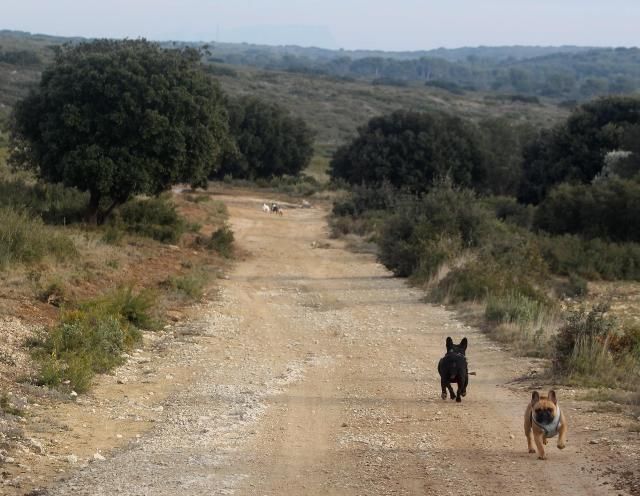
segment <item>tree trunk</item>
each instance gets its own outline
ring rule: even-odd
[[[90,192],[89,204],[86,215],[86,222],[91,225],[96,226],[99,224],[99,209],[100,197],[98,193],[94,192]]]

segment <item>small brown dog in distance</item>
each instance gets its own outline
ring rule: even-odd
[[[547,443],[547,439],[559,435],[557,446],[560,449],[564,449],[566,442],[566,437],[568,424],[566,419],[558,404],[555,391],[550,390],[547,396],[541,395],[536,391],[533,392],[531,401],[526,408],[524,419],[524,429],[527,440],[529,453],[536,453],[533,443],[534,440],[538,453],[538,458],[542,460],[546,459],[544,447]]]

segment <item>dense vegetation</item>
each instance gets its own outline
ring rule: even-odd
[[[220,178],[227,176],[240,179],[253,179],[287,175],[297,175],[308,165],[313,154],[313,135],[304,120],[290,116],[286,110],[277,104],[269,103],[253,97],[242,97],[228,101],[227,105],[229,116],[230,130],[237,147],[226,157],[223,164],[213,175]]]
[[[432,301],[451,303],[471,301],[484,303],[486,320],[492,323],[498,338],[516,341],[526,353],[554,355],[559,373],[600,381],[613,377],[626,385],[633,384],[613,362],[619,359],[635,378],[640,374],[640,334],[635,326],[606,318],[606,326],[595,329],[605,310],[594,310],[595,314],[577,313],[563,324],[557,299],[584,296],[588,289],[587,280],[640,280],[640,180],[637,145],[627,140],[636,133],[639,100],[615,98],[587,103],[549,134],[549,148],[556,147],[559,154],[538,165],[539,179],[548,181],[546,193],[538,207],[517,201],[514,193],[533,181],[527,174],[531,149],[542,137],[534,136],[534,145],[527,145],[525,129],[506,154],[507,174],[493,173],[492,180],[501,183],[486,187],[486,176],[458,176],[450,165],[437,181],[406,173],[408,158],[416,158],[406,150],[421,150],[417,145],[397,146],[404,139],[413,140],[410,129],[391,134],[390,143],[374,146],[384,141],[397,115],[373,120],[350,145],[355,151],[353,158],[345,160],[343,150],[338,151],[334,160],[342,167],[337,178],[345,179],[352,170],[364,180],[356,182],[349,195],[334,205],[333,229],[336,235],[354,233],[368,236],[377,246],[378,259],[395,274],[427,288]],[[488,143],[500,144],[499,136],[508,135],[510,129],[499,126],[483,126],[475,159],[489,164],[501,155],[490,155]],[[444,145],[438,163],[456,156],[455,144],[426,133],[423,138],[434,140],[429,146]],[[369,182],[365,162],[385,176]],[[394,182],[394,166],[406,182]],[[424,167],[429,162],[421,156],[414,161]],[[548,337],[561,329],[556,342]],[[607,348],[612,342],[622,344],[614,350]],[[567,135],[574,147],[567,146]]]
[[[359,130],[359,136],[350,144],[338,149],[331,163],[331,174],[334,179],[341,179],[350,184],[364,184],[370,186],[378,186],[387,181],[397,188],[423,192],[437,179],[448,175],[459,185],[483,187],[486,180],[486,164],[480,149],[480,138],[474,127],[453,116],[399,111],[390,115],[372,119],[367,125]]]
[[[640,99],[619,97],[595,100],[582,106],[574,112],[567,121],[540,133],[537,138],[524,149],[523,178],[519,193],[519,200],[535,204],[541,202],[553,185],[567,181],[577,183],[589,183],[599,174],[608,173],[607,169],[603,169],[606,157],[609,153],[623,151],[629,152],[640,151],[637,138],[640,134]],[[612,165],[616,174],[631,177],[640,170],[640,159],[637,154],[633,156],[623,157]]]
[[[403,191],[418,192],[427,191],[435,181],[448,177],[457,185],[468,187],[483,193],[489,192],[500,195],[515,195],[521,182],[522,172],[522,147],[534,133],[531,125],[514,123],[502,118],[486,118],[476,123],[440,112],[423,113],[398,111],[392,114],[372,119],[367,125],[360,128],[356,138],[336,151],[330,164],[332,178],[349,184],[376,187],[386,182]]]
[[[14,163],[21,167],[35,169],[45,181],[62,183],[90,192],[88,219],[100,222],[117,206],[125,202],[134,194],[145,193],[157,194],[172,184],[182,181],[196,186],[205,184],[208,177],[217,167],[229,141],[227,119],[221,92],[217,86],[198,66],[199,55],[193,51],[165,51],[143,40],[100,41],[65,47],[59,51],[52,66],[45,71],[37,89],[16,105],[13,122]]]
[[[366,80],[392,84],[434,84],[456,91],[489,91],[569,99],[588,99],[598,95],[631,93],[640,89],[640,50],[636,48],[615,48],[591,49],[575,47],[558,47],[554,48],[522,47],[472,48],[453,50],[440,49],[427,52],[402,53],[333,51],[292,47],[237,46],[223,44],[213,50],[211,61],[223,61],[230,64],[240,64],[269,69]]]

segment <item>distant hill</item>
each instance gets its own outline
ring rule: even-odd
[[[457,93],[464,91],[484,91],[569,100],[583,100],[602,95],[637,93],[640,89],[640,49],[634,48],[553,47],[487,47],[448,49],[442,48],[428,51],[414,52],[345,51],[291,46],[274,47],[258,45],[218,43],[210,49],[209,62],[251,66],[263,69],[326,75],[342,78],[365,80],[379,84],[399,85],[420,84],[435,86]]]
[[[220,43],[161,41],[161,45],[167,48],[186,47],[207,48],[202,59],[210,64],[242,65],[267,70],[329,76],[349,80],[360,80],[375,84],[392,86],[425,85],[439,88],[458,94],[467,91],[478,91],[529,98],[542,97],[559,100],[578,101],[609,94],[632,94],[640,92],[640,50],[636,48],[605,48],[566,46],[557,47],[541,46],[468,47],[407,52],[392,52],[361,50],[332,50],[314,47],[257,45],[244,43]],[[51,59],[53,52],[50,47],[67,42],[78,42],[84,38],[61,37],[17,31],[1,30],[0,35],[0,104],[14,101],[34,77],[34,73]]]
[[[219,62],[228,56],[247,57],[252,53],[251,45],[237,44],[224,46],[220,45],[210,46],[211,54],[203,57],[208,61],[207,70],[217,79],[228,94],[236,96],[249,94],[283,105],[295,115],[305,119],[316,133],[316,143],[320,151],[329,152],[353,136],[357,128],[374,116],[400,109],[423,110],[441,110],[478,120],[488,117],[504,116],[512,121],[545,127],[550,126],[566,115],[566,110],[558,107],[555,102],[499,93],[475,92],[466,91],[461,96],[446,86],[426,85],[415,81],[410,84],[389,84],[364,77],[348,78],[308,71],[267,70],[259,67],[235,66]],[[0,62],[0,128],[14,102],[27,93],[30,86],[36,84],[43,69],[53,58],[55,46],[68,42],[79,42],[82,38],[64,38],[10,31],[0,31],[0,54],[27,51],[36,55],[35,63],[24,63],[16,59],[12,63]],[[163,46],[170,48],[189,46],[202,48],[205,53],[205,43],[163,42]],[[299,49],[317,51],[320,55],[330,57],[337,52],[318,49]],[[267,47],[275,53],[284,47]]]
[[[464,61],[469,57],[499,61],[507,59],[520,60],[561,53],[577,53],[594,49],[594,47],[562,46],[558,47],[548,46],[544,47],[534,46],[472,47],[464,47],[452,49],[446,48],[440,48],[431,50],[413,51],[346,50],[333,50],[321,48],[290,45],[273,46],[242,43],[230,43],[220,42],[215,44],[215,53],[225,56],[248,52],[254,53],[259,52],[282,57],[287,55],[307,58],[319,61],[327,61],[346,57],[356,60],[366,58],[387,58],[393,60],[407,61],[425,58],[440,58],[452,62]]]

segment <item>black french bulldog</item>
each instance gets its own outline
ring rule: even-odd
[[[466,337],[457,345],[454,344],[451,337],[447,337],[446,342],[447,354],[438,362],[438,371],[441,377],[442,399],[445,400],[447,395],[446,391],[448,389],[451,399],[461,403],[461,397],[466,395],[469,374],[467,362],[465,354],[468,342]],[[458,385],[457,392],[454,396],[453,388],[450,384],[454,382]]]

